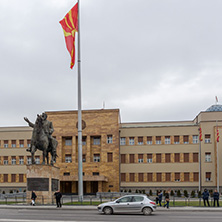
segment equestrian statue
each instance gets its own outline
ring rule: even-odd
[[[42,151],[43,153],[43,160],[42,164],[45,164],[45,159],[47,159],[47,164],[49,164],[49,158],[48,154],[50,153],[51,155],[51,162],[50,164],[53,165],[56,161],[56,159],[57,155],[56,150],[58,143],[56,139],[51,136],[54,131],[53,127],[52,122],[51,122],[47,120],[47,114],[45,113],[40,114],[42,115],[37,115],[37,117],[35,123],[30,122],[28,118],[24,116],[24,120],[28,123],[29,126],[33,128],[32,136],[31,141],[31,145],[29,149],[26,149],[26,151],[31,152],[31,156],[32,164],[35,164],[35,160],[34,155],[37,150],[37,149]]]

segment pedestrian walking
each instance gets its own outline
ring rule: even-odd
[[[159,201],[159,192],[157,192],[156,201],[156,205],[158,205]]]
[[[62,195],[60,191],[59,190],[54,193],[56,200],[57,208],[61,207],[60,208],[62,207],[61,201]]]
[[[163,192],[161,192],[163,191],[159,192],[158,199],[159,197],[159,205],[162,206],[162,202]]]
[[[32,191],[31,198],[31,205],[34,206],[35,206],[35,201],[37,197],[36,193],[34,192],[36,191]]]
[[[204,206],[206,206],[206,201],[209,208],[210,207],[209,200],[209,193],[207,189],[204,189],[204,193],[203,191],[202,196],[204,202]]]
[[[219,207],[219,195],[220,195],[218,191],[217,192],[216,188],[213,194],[214,203],[214,207],[215,207],[215,203],[217,203],[217,207]]]
[[[167,207],[169,210],[169,204],[170,200],[169,195],[169,191],[166,191],[165,194],[165,200],[166,204],[165,202],[164,207]]]

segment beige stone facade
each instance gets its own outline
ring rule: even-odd
[[[222,150],[221,139],[217,144],[217,129],[222,134],[222,106],[216,105],[217,106],[204,112],[200,112],[192,121],[153,122],[131,123],[120,123],[119,109],[85,110],[82,112],[83,128],[83,178],[84,194],[89,193],[116,191],[125,190],[129,191],[144,190],[147,192],[150,190],[157,190],[170,188],[174,190],[182,189],[191,190],[198,190],[200,185],[202,189],[204,188],[213,189],[217,187],[219,179],[220,191],[222,188]],[[26,148],[29,146],[32,133],[32,129],[28,127],[0,127],[0,193],[12,191],[21,191],[26,190],[26,177],[27,169],[26,164],[30,163],[30,154],[26,152]],[[54,130],[53,136],[57,138],[58,144],[57,152],[58,156],[55,166],[59,168],[60,189],[64,193],[78,193],[78,152],[77,111],[57,111],[55,112],[47,112],[49,120],[53,122]],[[42,154],[38,151],[36,154],[36,161],[42,162]],[[199,142],[199,129],[201,128],[203,137],[203,141]],[[199,152],[201,157],[201,162],[199,159]]]

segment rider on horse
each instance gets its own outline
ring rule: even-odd
[[[47,120],[47,115],[46,113],[42,113],[41,118],[42,118],[43,126],[44,133],[46,134],[49,140],[49,147],[47,147],[53,151],[51,152],[55,154],[56,157],[56,145],[53,144],[57,143],[55,138],[52,137],[52,133],[54,132],[54,128],[53,127],[52,122]],[[29,121],[27,117],[25,117],[24,120],[28,123],[30,127],[34,128],[35,124],[33,124],[33,123]],[[33,145],[36,138],[32,138],[34,137],[32,135],[31,144],[32,145]],[[31,152],[31,146],[30,148],[26,150],[30,152]]]

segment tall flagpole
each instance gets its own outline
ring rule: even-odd
[[[83,200],[83,178],[82,159],[82,113],[81,96],[81,65],[80,46],[80,3],[79,5],[80,0],[78,0],[78,193],[79,201],[82,202]]]
[[[219,187],[219,159],[218,144],[218,135],[219,137],[218,133],[218,129],[217,120],[216,122],[216,135],[217,149],[217,192],[219,192],[220,194]]]
[[[199,127],[199,192],[201,192],[202,188],[202,176],[201,173],[202,175],[201,166],[201,148],[202,134],[201,127]]]

